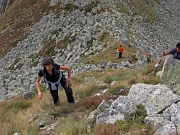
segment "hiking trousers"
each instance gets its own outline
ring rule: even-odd
[[[122,58],[122,52],[119,52],[119,58]]]
[[[70,103],[74,103],[74,100],[72,88],[70,86],[66,87],[66,82],[67,80],[65,76],[63,74],[62,77],[60,81],[61,83],[61,85],[64,89],[67,97],[67,101]],[[52,90],[50,86],[49,85],[50,91],[50,93],[53,99],[54,104],[56,104],[59,100],[58,91],[58,87],[56,84],[57,90]]]

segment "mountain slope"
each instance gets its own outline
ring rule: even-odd
[[[134,65],[130,70],[131,64],[129,61],[136,65],[137,59],[136,54],[143,54],[138,58],[142,60],[142,65],[147,64],[148,60],[147,56],[151,57],[150,53],[154,51],[158,55],[160,52],[175,46],[179,39],[179,6],[180,2],[176,0],[169,1],[165,0],[127,0],[123,1],[113,0],[45,0],[31,0],[27,1],[19,0],[11,0],[7,8],[0,17],[0,38],[2,42],[0,44],[0,55],[1,59],[0,68],[0,76],[1,80],[0,87],[0,101],[6,100],[13,96],[23,92],[34,91],[34,84],[37,72],[41,66],[41,61],[44,56],[51,55],[56,61],[62,65],[68,65],[72,67],[74,75],[73,86],[77,93],[76,97],[82,101],[77,108],[69,107],[64,98],[63,94],[61,95],[63,106],[59,108],[52,106],[51,101],[47,92],[44,93],[45,97],[41,103],[36,97],[29,100],[22,99],[22,94],[18,101],[12,104],[10,100],[1,104],[5,111],[0,112],[2,116],[7,116],[2,118],[0,127],[4,128],[3,132],[11,134],[20,131],[25,134],[39,134],[38,120],[31,124],[28,123],[28,120],[37,114],[41,117],[52,123],[52,119],[43,116],[47,110],[50,115],[56,116],[61,123],[58,126],[57,133],[86,133],[84,127],[87,116],[92,110],[96,108],[103,99],[112,99],[115,93],[122,88],[126,87],[139,82],[156,84],[160,82],[159,77],[154,77],[153,72],[152,63],[145,69],[136,70]],[[109,84],[114,81],[118,83],[110,89],[111,95],[106,97],[94,98],[89,98],[102,88],[93,84],[88,85],[84,84],[84,80],[95,76],[100,78],[100,80]],[[125,49],[124,58],[119,60],[116,54],[110,54],[114,53],[121,44]],[[65,132],[62,127],[64,123],[68,129]],[[13,120],[9,116],[14,116],[17,121]],[[72,115],[72,117],[66,119],[66,115]],[[108,69],[101,68],[101,63],[103,67],[108,67]],[[122,68],[121,62],[126,66]],[[103,132],[106,128],[101,127]],[[80,115],[75,114],[80,111]],[[19,119],[23,119],[23,121],[18,121]],[[96,131],[98,135],[98,126]],[[72,58],[68,59],[72,54]],[[80,123],[77,122],[80,118]],[[97,70],[91,72],[90,70]]]
[[[52,56],[56,53],[52,50],[56,47],[59,48],[58,52],[63,52],[57,56],[65,54],[67,57],[70,52],[74,54],[73,60],[76,61],[76,58],[87,53],[94,51],[94,49],[102,45],[102,40],[106,37],[115,37],[120,41],[134,47],[139,48],[143,51],[148,52],[154,51],[159,53],[174,46],[178,42],[179,30],[178,21],[179,11],[177,6],[179,2],[174,0],[171,4],[167,1],[152,1],[154,0],[146,1],[122,1],[124,2],[116,1],[79,1],[68,2],[66,1],[56,1],[41,0],[37,1],[14,1],[1,16],[1,34],[0,38],[2,42],[0,51],[1,57],[1,67],[6,68],[12,65],[16,57],[19,61],[18,65],[24,69],[34,66],[38,61],[34,59],[40,58],[40,56],[49,54],[48,50],[51,50]],[[23,65],[24,57],[28,63],[33,62],[31,65]],[[59,62],[63,62],[66,58],[62,58]],[[14,9],[17,5],[19,7],[14,10]],[[66,48],[66,51],[62,50]],[[108,41],[106,41],[107,45]]]

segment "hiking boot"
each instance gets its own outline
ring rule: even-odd
[[[80,101],[75,100],[74,103],[75,104],[76,104]]]
[[[80,101],[75,100],[72,102],[68,102],[72,104],[76,104]]]
[[[59,100],[53,105],[58,106],[60,105],[60,101]]]

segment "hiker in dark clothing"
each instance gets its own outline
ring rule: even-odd
[[[162,52],[161,56],[162,55],[163,56],[167,55],[172,54],[174,59],[176,59],[180,60],[180,42],[176,44],[176,48],[171,49],[171,50],[166,52]]]
[[[71,68],[67,66],[61,66],[55,63],[51,57],[46,57],[43,59],[42,66],[43,64],[43,69],[40,69],[36,80],[36,85],[38,93],[39,100],[40,99],[42,98],[42,94],[41,92],[39,83],[41,79],[41,77],[44,77],[49,86],[50,90],[50,93],[53,99],[55,105],[58,105],[59,103],[58,88],[59,86],[59,89],[62,89],[62,86],[64,89],[67,97],[67,101],[70,103],[74,103],[74,99],[72,89],[70,86],[71,84],[70,85],[71,72]],[[61,71],[62,70],[66,70],[68,73],[68,79],[66,79],[66,78]]]

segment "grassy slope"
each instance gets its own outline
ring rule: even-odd
[[[108,99],[112,97],[112,95],[120,90],[120,88],[127,87],[131,87],[131,85],[141,82],[146,83],[156,84],[160,82],[159,78],[153,75],[154,71],[153,67],[154,63],[149,63],[147,67],[143,69],[136,70],[124,69],[95,71],[89,72],[84,72],[79,74],[72,77],[72,81],[74,93],[75,98],[80,101],[78,105],[72,105],[67,103],[66,98],[64,91],[60,91],[61,106],[57,107],[53,106],[51,98],[48,91],[43,93],[43,99],[39,100],[36,96],[31,99],[26,100],[22,98],[22,95],[5,102],[0,103],[0,115],[4,117],[0,117],[0,130],[2,135],[10,135],[16,132],[20,132],[24,135],[35,135],[44,132],[39,130],[38,126],[39,120],[45,120],[47,124],[57,121],[58,123],[54,132],[54,134],[70,135],[79,134],[87,134],[86,129],[86,119],[90,112],[97,108],[103,99]],[[52,8],[47,6],[49,1],[50,0],[39,0],[35,1],[32,0],[28,1],[22,1],[22,3],[18,5],[17,0],[8,8],[6,13],[1,16],[0,29],[5,31],[0,37],[1,41],[5,41],[7,45],[5,46],[1,43],[0,52],[0,56],[2,57],[17,43],[24,38],[23,33],[36,22],[38,22],[44,13],[46,13]],[[137,49],[128,46],[120,42],[116,42],[108,49],[100,52],[95,56],[85,58],[82,62],[87,63],[93,62],[94,64],[98,64],[100,60],[104,60],[106,62],[110,61],[114,63],[118,63],[129,60],[129,61],[136,62],[135,56]],[[113,81],[116,81],[115,85],[111,86],[108,86],[109,92],[103,96],[97,97],[90,97],[99,91],[100,87],[96,84],[85,84],[83,79],[87,76],[93,76],[97,79],[107,83],[108,84]],[[111,135],[120,133],[119,129],[123,126],[117,124],[112,126],[110,125],[99,125],[95,126],[93,131],[89,134],[106,134]],[[118,54],[110,54],[115,51],[121,45],[125,48],[125,52],[123,55],[123,59],[118,59]],[[107,37],[103,39],[101,44],[102,44],[104,48],[108,41],[113,43],[116,39],[108,39]],[[34,116],[38,116],[36,120],[30,123],[28,121]],[[130,131],[138,129],[131,126],[128,130]],[[56,120],[55,120],[50,117],[51,115],[55,116]],[[14,36],[8,36],[12,34]],[[142,125],[140,128],[144,128]]]
[[[0,117],[0,129],[2,135],[9,135],[18,132],[22,133],[24,135],[31,134],[35,135],[44,132],[39,130],[38,125],[40,120],[45,120],[47,125],[58,121],[54,135],[55,134],[71,135],[76,134],[87,134],[86,129],[86,119],[90,112],[97,108],[103,99],[106,100],[111,99],[113,94],[117,93],[121,88],[127,87],[131,87],[132,84],[141,83],[146,83],[155,84],[160,83],[159,77],[153,75],[154,72],[153,63],[149,63],[149,64],[146,68],[137,70],[124,69],[95,71],[89,72],[84,72],[73,76],[72,80],[74,95],[79,102],[78,104],[74,105],[67,103],[66,98],[64,91],[59,91],[61,105],[57,107],[52,104],[52,100],[48,91],[43,92],[43,99],[39,100],[36,94],[32,99],[24,100],[21,95],[6,102],[0,103],[0,115],[4,117]],[[84,82],[84,78],[88,76],[95,76],[96,79],[107,83],[108,84],[113,81],[117,82],[112,86],[109,85],[107,86],[109,90],[106,94],[98,97],[91,97],[96,93],[100,92],[101,87],[94,83],[86,84]],[[119,131],[120,127],[122,128],[122,124],[115,124],[113,128],[109,124],[111,130],[107,130],[107,124],[103,125],[98,125],[94,127],[94,131],[91,131],[90,134],[96,134],[94,135],[102,134],[106,134],[110,135],[115,133],[119,133],[126,129],[122,129]],[[137,128],[133,126],[128,129],[130,131],[140,129],[144,129],[144,125]],[[33,116],[37,116],[36,120],[30,123],[28,122]],[[53,115],[57,120],[51,119]],[[153,132],[149,130],[149,134]],[[101,128],[101,130],[98,129]]]

